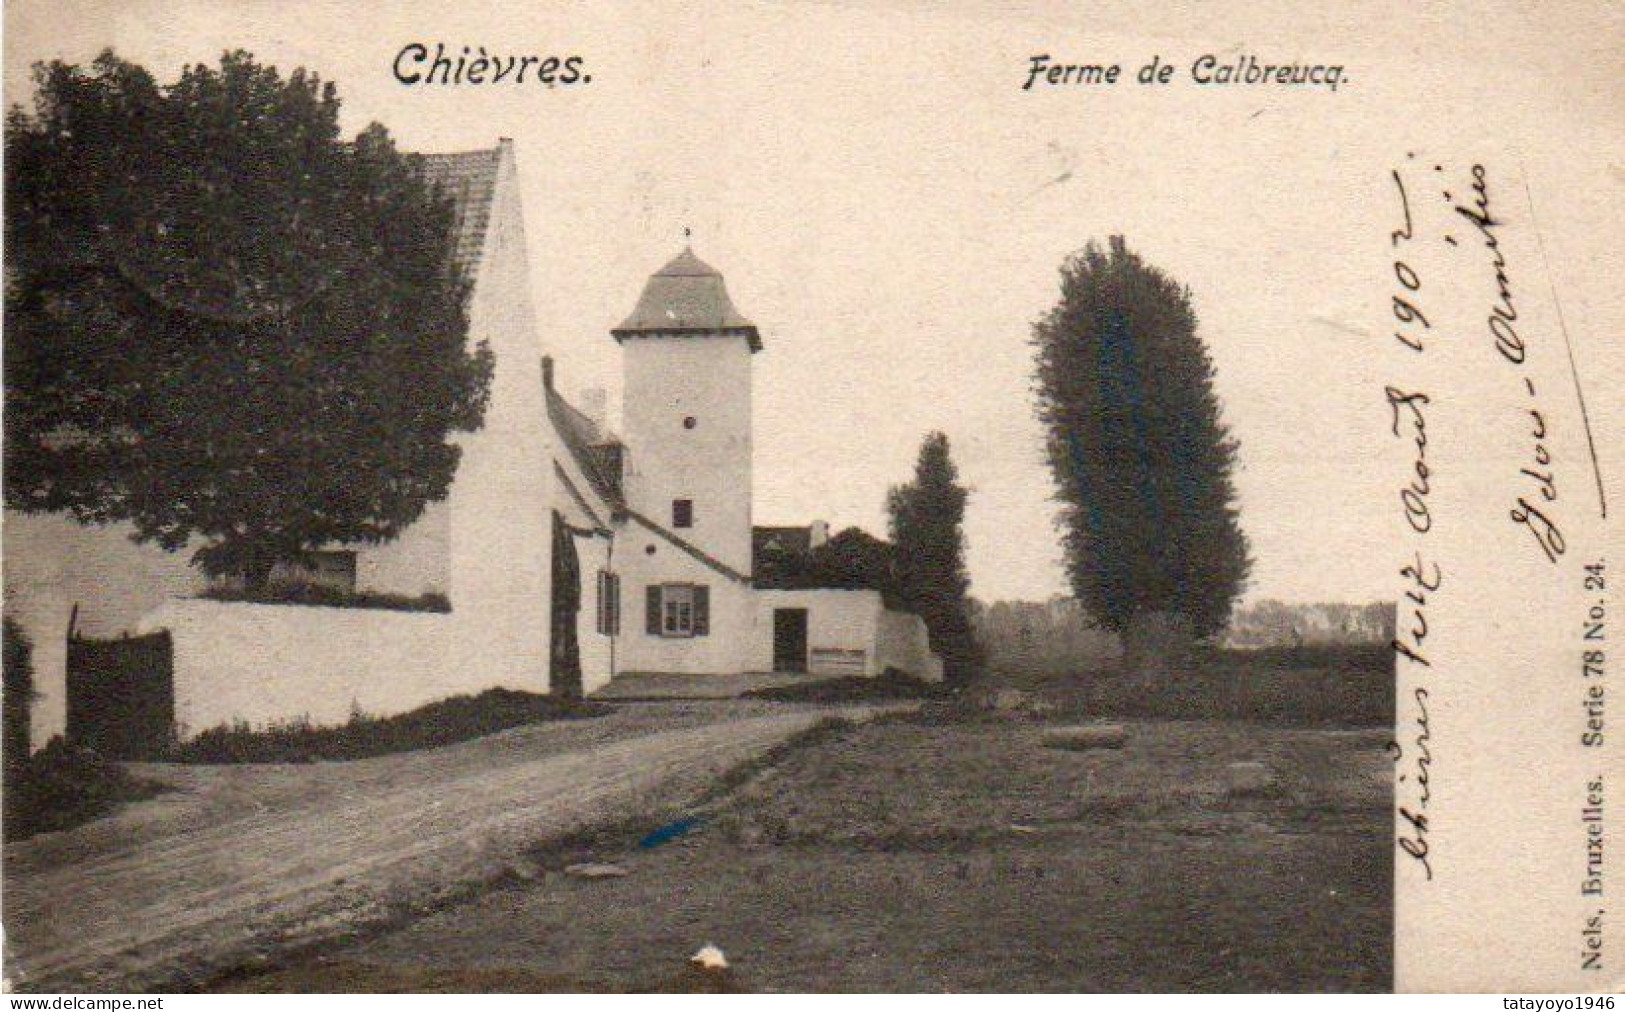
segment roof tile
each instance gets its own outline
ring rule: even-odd
[[[632,314],[611,332],[618,342],[630,336],[745,336],[753,352],[761,350],[761,342],[757,327],[736,309],[728,295],[722,275],[694,255],[691,249],[686,249],[649,279]]]
[[[494,198],[501,150],[499,146],[490,149],[444,154],[419,154],[412,156],[421,164],[425,178],[453,200],[456,238],[455,260],[465,279],[471,283],[475,280],[482,255]]]

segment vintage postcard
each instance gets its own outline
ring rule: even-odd
[[[144,0],[12,0],[4,17],[4,988],[29,994],[295,992],[1554,992],[1588,1012],[1625,987],[1625,690],[1619,671],[1624,454],[1625,12],[1607,2],[1095,4],[980,0],[626,4]]]

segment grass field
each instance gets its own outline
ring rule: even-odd
[[[1124,672],[1115,658],[1068,666],[1010,649],[991,658],[995,683],[1043,694],[1064,708],[1082,713],[1156,719],[1241,719],[1288,725],[1391,726],[1394,712],[1394,654],[1386,644],[1346,644],[1245,650],[1202,647],[1191,660],[1189,670],[1180,670],[1150,686]]]
[[[1384,990],[1390,986],[1392,917],[1385,732],[1218,721],[1132,721],[1124,748],[1069,753],[1043,747],[1044,721],[940,709],[812,735],[702,810],[699,828],[658,847],[637,846],[649,827],[633,825],[536,851],[537,875],[420,919],[396,931],[224,985],[239,990],[660,990],[718,986],[739,990],[1020,991],[1043,990]],[[733,966],[725,979],[695,979],[686,958],[706,942],[722,947]],[[1232,791],[1227,770],[1233,762],[1263,762],[1276,774],[1273,785]],[[618,862],[626,877],[586,881],[558,871],[579,859]]]

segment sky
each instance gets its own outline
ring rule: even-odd
[[[516,141],[539,334],[566,391],[617,386],[619,359],[609,331],[632,307],[646,278],[687,243],[724,274],[735,304],[760,327],[766,350],[755,358],[755,519],[761,525],[827,520],[883,533],[886,488],[909,477],[921,436],[942,429],[971,494],[965,528],[974,595],[1038,600],[1066,590],[1040,428],[1033,415],[1031,323],[1058,299],[1058,268],[1069,253],[1114,234],[1188,286],[1213,358],[1225,417],[1240,445],[1237,490],[1255,562],[1247,599],[1364,601],[1393,596],[1392,553],[1381,552],[1393,478],[1367,451],[1389,422],[1384,401],[1387,163],[1412,147],[1511,146],[1547,219],[1580,223],[1608,213],[1619,179],[1618,12],[1571,4],[1558,17],[1493,5],[1471,26],[1426,6],[1371,4],[1307,13],[1294,3],[1234,5],[1217,21],[1198,6],[1159,6],[1154,21],[1127,4],[1068,6],[971,2],[932,8],[902,4],[460,4],[454,13],[426,4],[223,3],[9,3],[6,14],[6,102],[27,101],[32,60],[87,61],[106,45],[170,81],[183,65],[241,47],[286,72],[301,65],[338,84],[347,133],[381,121],[404,149],[451,152]],[[1029,56],[1122,64],[1127,77],[1154,54],[1181,68],[1205,53],[1345,65],[1340,89],[1022,88]],[[390,72],[397,52],[408,43],[484,46],[490,54],[583,56],[590,85],[403,87]],[[1590,230],[1554,228],[1552,260],[1585,264],[1615,254]],[[1583,337],[1606,277],[1566,279],[1566,309]]]

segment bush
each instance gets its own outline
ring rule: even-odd
[[[170,758],[176,762],[203,764],[246,763],[301,763],[328,760],[342,761],[442,746],[476,738],[513,727],[546,721],[588,718],[608,712],[611,708],[604,704],[497,688],[472,696],[451,697],[399,715],[380,719],[355,709],[346,725],[318,727],[305,717],[275,722],[257,731],[245,722],[211,728],[176,746]]]
[[[30,729],[31,705],[35,696],[31,661],[32,645],[18,623],[11,616],[5,616],[3,622],[3,698],[0,703],[3,708],[3,767],[8,772],[26,765],[30,752]]]
[[[165,790],[163,786],[131,776],[121,766],[100,756],[90,748],[69,744],[63,737],[57,736],[24,764],[7,772],[4,796],[4,835],[8,843],[40,833],[71,828],[112,812],[123,803],[153,797]]]
[[[855,676],[791,684],[748,691],[742,697],[785,702],[804,702],[833,703],[942,698],[952,694],[953,688],[939,683],[928,683],[912,677],[895,668],[889,668],[879,677]]]
[[[451,609],[446,595],[432,592],[417,596],[372,592],[347,591],[315,584],[271,584],[258,591],[226,586],[209,588],[200,594],[202,598],[225,602],[296,605],[449,613]]]

